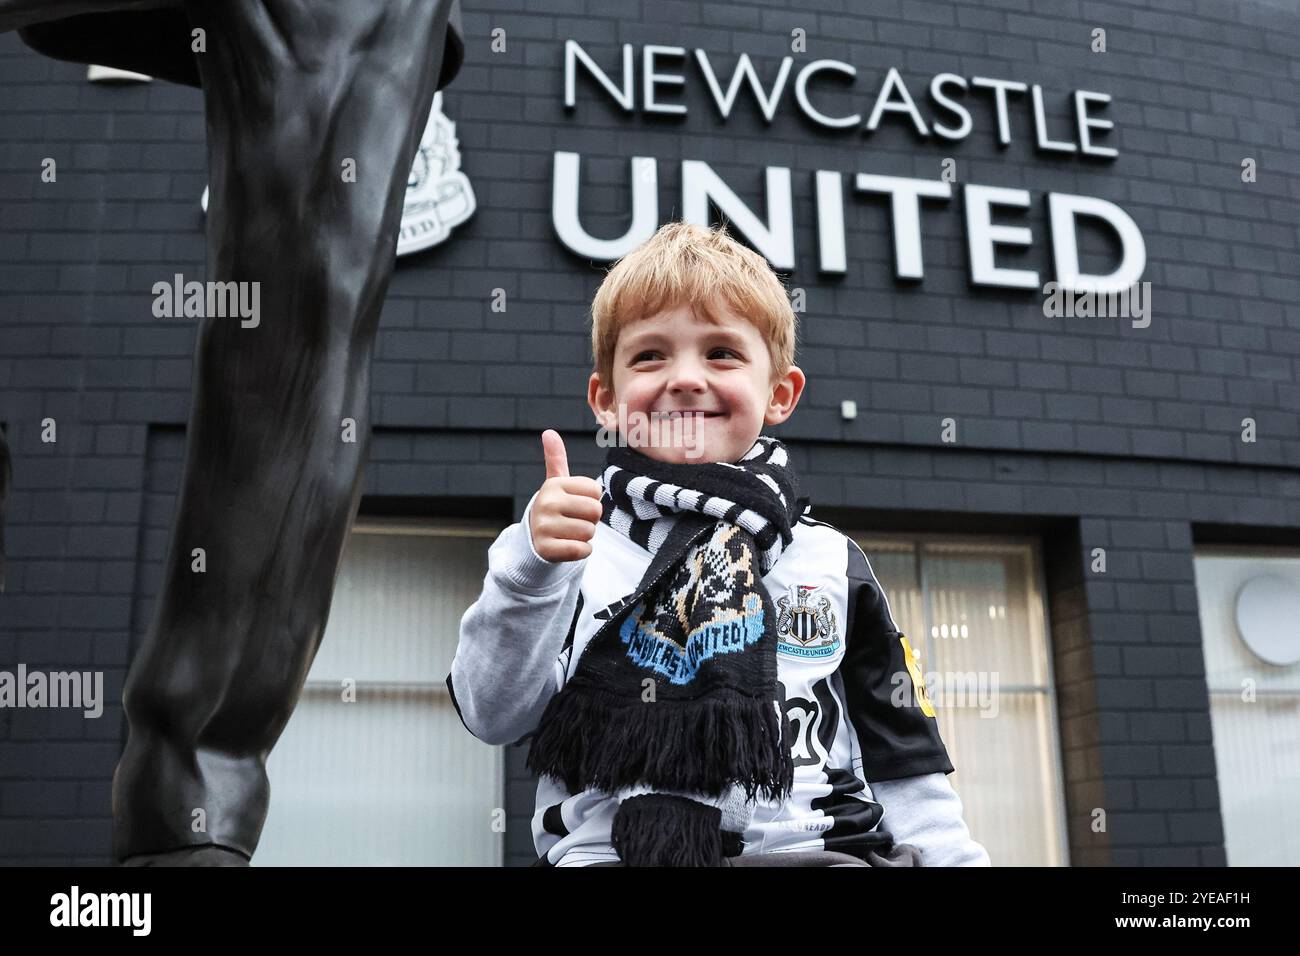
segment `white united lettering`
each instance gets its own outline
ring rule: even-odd
[[[1010,80],[939,73],[928,86],[938,114],[927,123],[896,67],[887,69],[864,125],[860,114],[829,117],[811,105],[808,82],[825,71],[856,79],[856,67],[841,61],[820,58],[801,67],[793,83],[794,100],[803,116],[825,129],[875,132],[887,116],[909,127],[909,134],[955,141],[968,137],[976,125],[970,110],[953,96],[987,99],[1000,145],[1007,146],[1013,137],[1009,93],[1029,102],[1035,146],[1041,152],[1113,159],[1119,151],[1093,143],[1094,132],[1113,129],[1114,122],[1090,114],[1092,107],[1110,103],[1110,95],[1081,89],[1072,93],[1074,138],[1056,138],[1048,131],[1042,86]],[[1057,280],[1066,290],[1103,293],[1128,288],[1140,279],[1147,261],[1144,240],[1132,218],[1117,205],[1092,196],[1047,193],[1051,252]],[[795,270],[795,209],[790,168],[766,166],[762,219],[704,161],[681,160],[681,219],[708,226],[713,205],[779,271]],[[577,255],[604,262],[621,258],[646,241],[659,225],[658,173],[655,157],[631,157],[631,222],[624,235],[611,239],[595,238],[582,227],[579,206],[579,154],[561,150],[554,153],[551,215],[558,239]],[[1029,227],[993,223],[991,206],[1030,207],[1030,194],[1024,190],[967,183],[962,186],[971,283],[992,288],[1035,289],[1042,285],[1035,270],[999,268],[994,261],[997,246],[1030,246],[1034,239]],[[918,179],[857,172],[853,184],[856,191],[890,195],[896,279],[923,279],[920,200],[949,201],[954,197],[950,178]],[[767,123],[773,122],[795,60],[784,56],[776,75],[766,90],[746,53],[739,56],[725,93],[706,51],[693,50],[701,75],[724,122],[746,85]],[[843,172],[821,169],[813,173],[819,272],[845,274],[847,259]],[[637,96],[634,46],[624,43],[619,83],[575,41],[565,41],[565,109],[576,110],[579,66],[597,83],[588,86],[625,112],[635,113]],[[660,102],[661,86],[685,86],[685,72],[672,72],[661,60],[687,57],[686,48],[648,45],[642,49],[642,112],[687,114],[687,105]],[[1120,262],[1109,274],[1085,274],[1079,269],[1075,220],[1079,215],[1099,219],[1117,235],[1122,251]],[[957,118],[955,127],[938,120]],[[828,81],[842,89],[842,78]]]
[[[1114,203],[1091,196],[1047,192],[1046,201],[1052,260],[1056,279],[1068,291],[1110,292],[1134,286],[1146,269],[1146,247],[1140,229],[1126,211]],[[707,226],[714,205],[776,270],[792,271],[796,268],[795,223],[792,174],[788,167],[766,166],[765,220],[760,218],[704,161],[682,160],[682,220]],[[621,258],[650,238],[660,223],[656,163],[654,157],[633,156],[631,183],[632,223],[622,237],[598,240],[581,225],[579,192],[580,154],[556,150],[553,171],[553,224],[560,242],[582,257],[605,261]],[[1035,235],[1030,227],[995,222],[994,206],[1025,210],[1033,204],[1028,190],[965,183],[961,184],[970,281],[977,286],[1038,290],[1042,284],[1038,270],[999,267],[996,257],[999,247],[1032,247]],[[853,184],[858,192],[890,196],[895,278],[923,281],[921,199],[950,202],[954,193],[950,183],[936,180],[857,173]],[[814,172],[819,273],[844,274],[847,270],[844,184],[840,171],[818,170]],[[1115,236],[1121,251],[1118,265],[1108,274],[1083,273],[1080,265],[1076,232],[1080,216],[1100,220]]]

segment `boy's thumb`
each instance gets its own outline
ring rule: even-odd
[[[546,478],[561,477],[569,477],[566,449],[561,435],[553,429],[548,429],[542,433],[542,440],[546,469]]]

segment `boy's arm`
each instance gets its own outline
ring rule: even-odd
[[[504,530],[488,551],[488,569],[481,594],[461,618],[458,644],[446,683],[463,725],[476,737],[489,744],[512,744],[535,729],[548,702],[559,686],[557,662],[576,617],[584,559],[568,562],[551,562],[539,556],[533,548],[529,520],[536,493],[519,521]]]
[[[880,826],[892,835],[895,842],[916,846],[921,851],[923,866],[992,866],[989,855],[984,847],[972,838],[964,820],[961,800],[943,772],[937,771],[931,773],[869,783],[873,797],[885,808]]]

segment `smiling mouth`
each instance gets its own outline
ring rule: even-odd
[[[664,419],[675,419],[679,418],[701,416],[705,418],[713,418],[726,417],[724,412],[696,410],[686,410],[684,411],[660,411],[651,413],[651,418]]]

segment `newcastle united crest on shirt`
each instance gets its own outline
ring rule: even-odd
[[[777,630],[778,636],[778,652],[805,659],[828,657],[836,652],[841,640],[830,598],[821,593],[822,586],[794,584],[788,588],[788,595],[777,600],[778,614]]]

